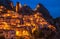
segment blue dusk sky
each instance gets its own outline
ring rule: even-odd
[[[26,4],[32,8],[33,10],[35,8],[38,3],[40,3],[44,5],[48,10],[50,13],[50,14],[53,18],[60,17],[60,0],[12,0],[15,6],[16,4],[16,2],[20,2],[22,5]]]

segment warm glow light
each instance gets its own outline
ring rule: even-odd
[[[0,6],[0,8],[4,8],[4,6]]]
[[[20,39],[20,37],[24,37],[24,39],[40,39],[40,38],[38,34],[40,34],[40,30],[42,30],[44,35],[44,38],[43,37],[41,39],[43,39],[52,33],[47,34],[46,36],[45,33],[46,33],[44,29],[44,28],[47,30],[47,32],[49,32],[48,30],[51,29],[52,31],[56,31],[56,28],[54,27],[55,26],[50,24],[49,22],[46,21],[52,21],[54,25],[54,22],[52,20],[49,20],[49,19],[46,20],[45,17],[44,17],[45,15],[44,14],[47,13],[44,11],[45,10],[44,7],[41,6],[40,5],[37,5],[37,8],[35,10],[37,11],[34,11],[34,10],[30,9],[30,7],[27,6],[26,4],[24,6],[21,6],[21,4],[19,4],[19,2],[17,2],[16,6],[13,6],[13,3],[12,2],[10,3],[8,2],[9,6],[6,7],[3,3],[4,6],[2,6],[0,5],[0,30],[3,30],[3,33],[4,35],[3,36],[5,36],[5,39],[15,39],[16,38],[16,39]],[[42,14],[42,13],[39,12],[39,10],[37,8],[40,8],[41,7],[42,9],[41,11],[44,11],[45,13]],[[46,27],[50,29],[46,29]],[[38,37],[38,38],[35,38],[35,37]],[[39,33],[37,34],[38,31]],[[35,32],[37,30],[37,32]],[[9,7],[10,6],[10,8]],[[33,13],[31,14],[31,13]],[[40,28],[42,28],[40,29]],[[13,30],[13,32],[12,31]],[[33,33],[35,33],[33,34]],[[56,34],[54,33],[54,34]],[[34,34],[36,34],[34,35]],[[55,36],[55,37],[57,37]],[[4,1],[5,2],[5,1]],[[43,9],[44,9],[44,10]],[[25,11],[26,11],[26,12]],[[25,12],[25,13],[24,13]],[[48,12],[47,12],[48,13]],[[48,15],[48,14],[47,14]],[[44,15],[44,16],[43,16]],[[47,18],[47,17],[46,18]],[[1,34],[1,33],[0,34]]]
[[[52,26],[53,26],[48,24],[48,22],[44,18],[41,17],[41,15],[38,13],[29,16],[28,15],[25,15],[24,16],[22,14],[19,14],[17,12],[14,13],[13,11],[7,10],[7,13],[2,15],[2,17],[4,17],[4,19],[2,19],[0,18],[0,22],[2,22],[4,24],[0,25],[1,26],[0,29],[8,29],[9,30],[9,29],[12,29],[16,31],[16,36],[23,36],[26,35],[29,36],[29,31],[23,30],[22,31],[19,31],[20,29],[19,30],[15,30],[16,27],[19,27],[19,28],[23,26],[28,27],[29,26],[30,27],[31,26],[32,27],[33,26],[34,28],[31,28],[32,29],[31,31],[32,31],[32,34],[34,31],[37,30],[39,27],[37,27],[41,25],[42,28],[44,28],[45,27],[44,24],[48,24],[48,28],[53,29],[55,30],[55,27]],[[18,6],[16,6],[16,11],[18,11]],[[13,26],[15,27],[14,29]],[[11,17],[10,19],[9,17]],[[7,21],[9,21],[9,23]],[[9,19],[7,20],[7,19]],[[19,5],[20,6],[20,5]]]
[[[23,31],[23,36],[26,36],[24,35],[28,36],[29,36],[29,35],[28,31]]]
[[[4,28],[2,29],[6,29],[9,30],[10,29],[9,25],[5,22],[2,22],[3,26],[0,26]]]
[[[29,36],[29,35],[28,31],[25,30],[21,31],[16,30],[16,36]]]
[[[22,24],[23,27],[23,25],[26,26],[34,26],[34,27],[38,26],[38,23],[40,25],[41,24],[43,28],[44,23],[45,24],[47,24],[47,22],[41,17],[40,17],[39,13],[37,13],[33,15],[27,16],[29,15],[25,16],[27,15],[22,16],[22,14],[19,15],[18,13],[12,13],[14,14],[10,13],[12,11],[8,10],[9,13],[3,15],[3,17],[9,17],[9,16],[13,19],[10,19],[10,24],[16,26],[22,26],[20,25],[21,21],[22,20],[18,20],[21,19],[23,19],[24,24]],[[20,18],[18,19],[16,18]],[[24,18],[22,18],[22,17],[23,17]],[[6,25],[9,23],[5,22],[8,23]],[[49,27],[50,29],[50,26]],[[33,30],[34,30],[34,29],[33,28]]]
[[[19,31],[16,31],[16,36],[21,36]]]
[[[32,33],[37,29],[35,28],[33,28],[32,31]]]

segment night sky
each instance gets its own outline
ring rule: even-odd
[[[53,18],[60,17],[60,0],[12,0],[15,6],[16,4],[16,2],[20,2],[22,5],[26,4],[32,8],[33,10],[35,8],[38,3],[42,3],[48,10],[50,13],[50,14]]]

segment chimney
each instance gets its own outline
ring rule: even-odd
[[[22,7],[20,3],[18,2],[17,1],[16,8],[16,12],[19,12],[19,9]]]

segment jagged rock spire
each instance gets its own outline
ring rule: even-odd
[[[34,10],[36,11],[38,7],[39,9],[40,7],[39,3]]]
[[[19,12],[19,9],[23,7],[22,6],[19,2],[17,2],[16,7],[16,12]]]
[[[48,10],[40,3],[39,3],[36,8],[35,11],[41,13],[42,15],[46,20],[48,22],[51,24],[55,24],[51,21],[53,21],[52,16],[50,15]]]
[[[39,3],[36,8],[36,11],[42,13],[44,17],[51,18],[51,17],[48,10],[40,3]]]

